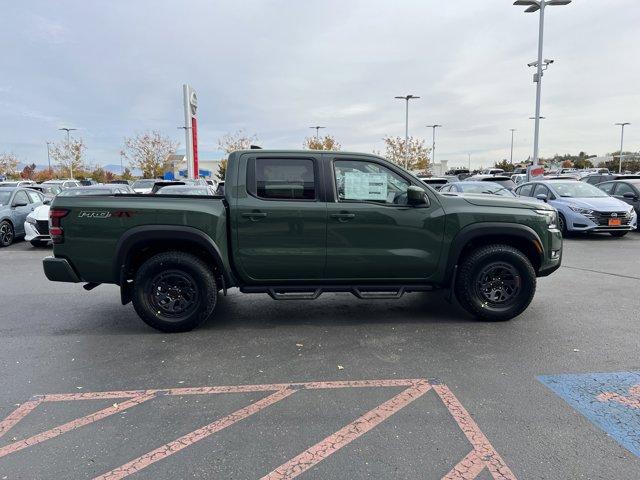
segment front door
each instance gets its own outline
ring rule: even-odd
[[[335,202],[327,202],[327,259],[326,278],[330,280],[350,280],[354,283],[370,280],[375,281],[425,280],[436,271],[441,249],[444,227],[443,211],[434,194],[429,193],[430,205],[426,207],[412,207],[407,204],[407,189],[409,185],[421,186],[414,182],[399,169],[392,169],[381,161],[333,158],[332,175],[335,181]]]
[[[17,190],[12,201],[12,221],[14,225],[15,235],[23,235],[25,232],[24,227],[24,223],[28,214],[32,212],[35,206],[30,204],[31,202],[25,190]]]
[[[322,195],[319,156],[310,153],[309,155],[245,155],[240,162],[238,175],[243,181],[238,182],[237,191],[232,194],[236,196],[236,236],[239,267],[244,276],[252,280],[273,282],[292,280],[318,280],[322,278],[326,259],[326,227],[327,217],[326,204]]]

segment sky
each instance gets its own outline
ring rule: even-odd
[[[537,58],[538,14],[528,14],[508,0],[246,0],[238,1],[144,0],[3,2],[0,14],[0,152],[13,152],[24,162],[46,164],[46,142],[62,140],[61,127],[74,127],[87,144],[87,160],[93,164],[118,164],[124,137],[155,129],[184,145],[182,98],[182,83],[190,83],[198,93],[199,144],[202,159],[220,159],[216,141],[225,133],[241,129],[258,137],[263,148],[300,148],[312,125],[323,125],[347,150],[367,152],[382,150],[384,135],[404,136],[405,104],[393,96],[411,94],[422,97],[410,104],[409,134],[431,141],[430,123],[445,125],[437,131],[436,160],[447,159],[450,166],[466,165],[470,153],[473,167],[486,166],[509,156],[511,128],[515,128],[514,162],[532,155],[535,88],[527,63]],[[640,151],[640,2],[636,0],[574,0],[571,5],[546,9],[544,57],[556,60],[543,77],[542,101],[541,157],[583,151],[600,156],[619,148],[620,130],[614,122],[632,122],[625,130],[625,150]]]

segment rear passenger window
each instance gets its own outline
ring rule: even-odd
[[[601,184],[596,186],[603,191],[608,194],[611,194],[615,185],[614,183],[607,183],[605,184]]]
[[[530,185],[525,185],[519,188],[517,192],[519,195],[524,196],[532,196],[532,192],[535,185],[536,184],[528,184]]]
[[[30,203],[38,203],[42,201],[42,198],[39,193],[38,193],[34,191],[31,191],[27,192],[30,199]]]
[[[249,164],[249,179],[254,172],[253,182],[249,180],[249,188],[257,197],[265,199],[296,200],[314,200],[316,196],[316,188],[314,162],[310,159],[285,159],[259,158]]]

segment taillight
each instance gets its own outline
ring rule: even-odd
[[[63,243],[64,239],[64,234],[63,230],[61,226],[61,219],[69,214],[69,210],[61,209],[51,208],[49,212],[49,233],[54,244],[59,244]]]

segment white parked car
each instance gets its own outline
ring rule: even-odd
[[[131,186],[136,193],[143,194],[148,194],[152,193],[152,190],[156,182],[161,181],[157,179],[141,179],[135,181]]]
[[[44,204],[35,208],[27,217],[24,223],[25,235],[25,240],[30,242],[35,247],[42,247],[46,246],[51,242],[51,238],[49,234],[49,220],[50,200],[45,200]],[[68,188],[58,193],[58,196],[102,195],[121,194],[126,194],[131,193],[131,189],[128,185],[118,184],[99,184],[85,187]]]

